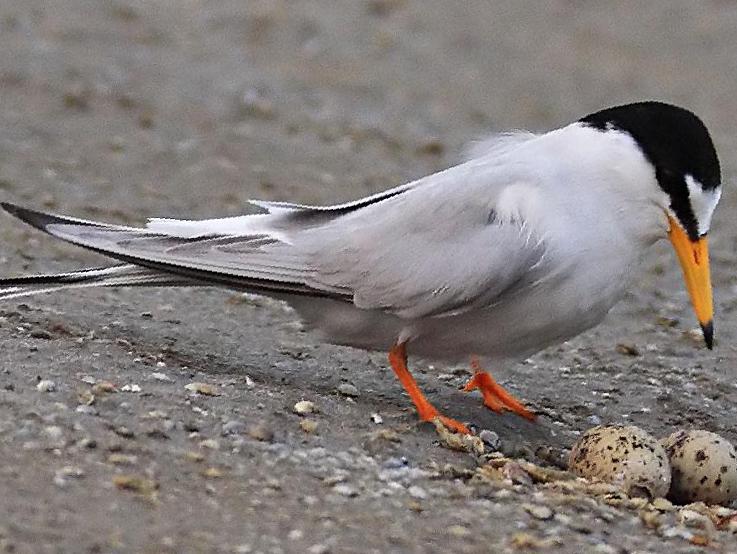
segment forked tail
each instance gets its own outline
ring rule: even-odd
[[[162,273],[130,264],[121,264],[104,268],[92,268],[72,272],[55,274],[42,274],[0,279],[0,301],[67,289],[93,287],[149,286],[196,286],[197,282],[180,276]]]

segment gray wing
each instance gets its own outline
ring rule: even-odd
[[[323,208],[286,204],[258,203],[271,213],[195,222],[156,220],[155,229],[117,226],[54,215],[3,204],[8,212],[56,237],[133,265],[203,283],[263,292],[326,296],[354,303],[360,308],[385,310],[404,318],[447,315],[494,304],[502,294],[530,284],[538,277],[546,251],[545,241],[534,234],[522,214],[503,209],[498,200],[509,179],[490,179],[474,165],[465,164],[413,183],[352,203]]]
[[[327,286],[316,288],[308,286],[309,272],[303,256],[293,248],[264,232],[250,232],[244,235],[224,234],[211,234],[192,238],[168,235],[146,229],[105,224],[36,211],[2,202],[4,209],[29,224],[55,237],[121,261],[143,267],[155,273],[173,275],[198,285],[216,285],[264,293],[280,293],[329,296],[350,301],[350,291],[343,291]],[[16,280],[5,280],[11,287]],[[178,221],[172,221],[174,227]]]
[[[437,186],[415,188],[401,195],[347,214],[304,236],[296,243],[308,256],[313,270],[312,279],[320,285],[352,291],[354,303],[360,308],[385,310],[404,318],[450,315],[473,309],[491,306],[514,291],[533,285],[549,273],[548,244],[519,210],[511,213],[498,203],[501,187],[478,186],[449,179],[446,183],[438,182]]]

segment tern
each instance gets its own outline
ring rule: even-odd
[[[469,433],[465,424],[442,415],[423,394],[407,367],[407,354],[453,363],[470,356],[474,374],[464,390],[480,389],[485,405],[495,411],[509,410],[533,420],[534,414],[493,380],[480,364],[512,363],[571,338],[598,324],[636,279],[650,246],[667,236],[674,247],[706,345],[713,347],[713,308],[707,236],[721,193],[720,163],[710,134],[700,119],[687,109],[649,100],[605,109],[547,133],[515,132],[496,135],[475,145],[463,163],[404,185],[351,202],[324,207],[280,202],[250,201],[261,213],[207,220],[150,219],[144,228],[108,224],[51,214],[3,203],[4,210],[50,235],[115,259],[118,265],[51,275],[33,275],[0,280],[0,300],[43,292],[93,286],[215,286],[276,297],[292,305],[308,327],[319,332],[326,342],[369,350],[388,350],[390,363],[424,422],[437,419],[455,431]]]

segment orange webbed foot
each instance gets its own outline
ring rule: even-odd
[[[468,428],[460,422],[454,419],[441,415],[437,409],[430,403],[419,388],[416,382],[407,368],[407,357],[406,348],[404,342],[396,345],[389,351],[389,361],[394,371],[416,408],[419,416],[422,421],[432,422],[433,420],[437,419],[447,428],[455,432],[465,434],[471,434]]]
[[[498,384],[488,372],[482,370],[477,360],[473,359],[471,365],[475,372],[474,375],[465,386],[463,390],[468,392],[479,388],[483,397],[485,406],[497,413],[508,411],[512,412],[530,421],[535,421],[536,417],[534,413],[527,409],[525,405],[505,390],[502,386]]]

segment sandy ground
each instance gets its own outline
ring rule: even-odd
[[[201,217],[241,213],[248,198],[326,202],[348,200],[454,164],[466,142],[490,130],[554,127],[605,106],[651,97],[689,106],[707,121],[721,154],[726,186],[711,238],[719,346],[710,353],[687,333],[695,324],[673,254],[667,244],[657,246],[638,286],[597,329],[503,372],[505,384],[542,414],[537,425],[486,411],[476,396],[458,392],[467,370],[413,361],[419,381],[444,412],[499,434],[503,454],[548,466],[557,465],[579,433],[598,422],[634,423],[661,437],[682,426],[711,429],[737,443],[735,252],[737,245],[734,182],[737,127],[737,5],[730,2],[442,2],[438,0],[286,1],[147,1],[131,2],[7,0],[0,5],[0,198],[84,217],[139,224],[148,216]],[[477,478],[482,459],[440,447],[431,425],[420,425],[382,356],[322,345],[300,330],[293,314],[277,303],[243,298],[220,290],[95,290],[0,305],[0,549],[9,552],[503,552],[537,547],[542,551],[619,553],[702,551],[672,512],[652,523],[627,501],[620,504],[585,495],[558,496],[523,477],[496,483]],[[74,268],[102,260],[39,234],[6,217],[0,217],[0,265],[3,275]],[[711,551],[737,552],[737,538],[721,531],[711,536]],[[319,412],[301,417],[291,408],[302,398],[314,402]],[[209,384],[204,395],[184,388],[194,382]],[[53,391],[38,391],[39,380],[53,380]],[[310,434],[303,430],[305,418],[317,424]],[[637,347],[630,356],[618,344]]]

